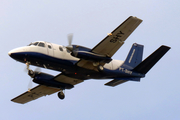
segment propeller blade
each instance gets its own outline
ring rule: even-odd
[[[40,73],[41,72],[41,68],[37,67],[34,71]]]
[[[26,66],[24,69],[24,72],[28,73],[28,70]]]
[[[28,85],[28,92],[30,92],[32,88],[32,79],[31,77]]]
[[[72,52],[73,50],[72,41],[73,37],[73,33],[71,33],[67,35],[68,39],[68,46],[65,47]]]
[[[71,34],[68,34],[68,46],[72,46],[73,33],[69,33]]]
[[[27,74],[28,72],[30,69],[29,70],[29,66],[26,62],[26,68],[25,66],[24,70]]]

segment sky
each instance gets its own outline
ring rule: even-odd
[[[64,1],[58,0],[0,0],[0,43],[1,41],[0,53],[1,57],[0,62],[0,76],[1,80],[0,89],[0,120],[37,120],[41,119],[46,120],[57,120],[61,119],[66,120],[88,120],[92,119],[97,120],[101,119],[106,120],[146,120],[175,120],[180,119],[180,87],[179,72],[180,50],[179,46],[180,16],[180,0],[124,0],[126,1],[118,0],[68,0]],[[8,52],[13,49],[18,47],[25,46],[34,41],[45,41],[67,46],[67,36],[70,32],[74,34],[73,40],[73,44],[81,45],[92,48],[103,39],[129,16],[135,16],[143,20],[139,27],[129,36],[125,43],[116,53],[112,59],[126,60],[125,59],[133,43],[138,43],[144,45],[144,51],[143,58],[145,58],[161,45],[166,45],[172,47],[169,51],[147,74],[140,82],[134,82],[130,81],[115,87],[104,86],[104,84],[111,80],[89,80],[77,85],[73,89],[65,91],[66,97],[64,100],[60,100],[56,94],[40,98],[36,100],[23,105],[11,102],[11,99],[27,91],[28,85],[30,78],[24,71],[25,65],[12,59],[8,56]],[[43,69],[42,71],[56,76],[60,72]],[[32,65],[31,69],[36,69]]]

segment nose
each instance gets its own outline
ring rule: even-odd
[[[12,52],[11,50],[10,52],[9,50],[8,55],[11,56]]]
[[[8,54],[11,58],[16,59],[16,58],[21,56],[23,51],[25,50],[21,47],[22,48],[16,48],[12,50],[9,51]]]
[[[12,49],[14,50],[10,50],[8,53],[8,54],[10,57],[15,56],[13,55],[19,52],[17,49]]]

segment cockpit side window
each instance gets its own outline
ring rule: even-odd
[[[38,44],[38,46],[43,47],[45,47],[45,44],[41,42]]]

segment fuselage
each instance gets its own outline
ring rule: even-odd
[[[120,67],[123,63],[123,61],[117,60],[112,60],[111,62],[107,63],[103,66],[105,72],[100,72],[83,68],[81,67],[79,67],[75,64],[81,59],[72,56],[67,48],[61,45],[56,44],[42,41],[36,41],[38,42],[34,42],[27,46],[22,47],[11,50],[8,54],[14,59],[20,62],[25,63],[29,62],[30,64],[36,66],[45,68],[62,72],[67,75],[73,77],[84,79],[99,79],[112,78],[120,76],[123,77],[123,74],[126,78],[126,74],[128,76],[133,73],[132,72],[128,70],[123,69]],[[117,73],[117,75],[115,76],[113,75]],[[121,73],[122,71],[122,75]]]

